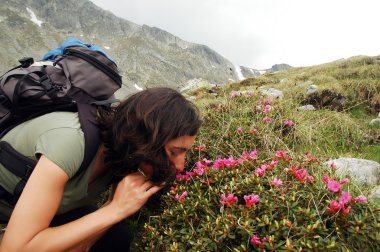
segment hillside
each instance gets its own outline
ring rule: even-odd
[[[226,83],[237,78],[233,64],[212,49],[204,45],[196,44],[185,41],[165,31],[155,27],[141,26],[117,17],[111,13],[103,10],[88,0],[4,0],[0,6],[0,41],[1,45],[0,54],[2,61],[0,65],[0,73],[18,64],[17,60],[25,56],[31,56],[39,60],[46,51],[57,47],[66,37],[76,37],[85,41],[102,47],[116,60],[122,73],[125,87],[119,95],[123,96],[129,92],[136,92],[135,84],[140,87],[159,86],[168,86],[178,89],[186,85],[189,80],[196,79],[203,79],[211,83]]]
[[[205,251],[257,251],[350,251],[378,251],[380,242],[380,164],[372,161],[380,162],[380,126],[371,122],[377,118],[379,113],[380,75],[380,57],[369,57],[362,56],[307,68],[294,68],[284,71],[271,73],[220,87],[202,87],[187,93],[201,109],[205,122],[197,139],[196,146],[188,159],[188,171],[177,176],[177,181],[162,196],[162,209],[158,211],[156,203],[142,212],[149,210],[151,218],[143,218],[139,214],[139,221],[146,222],[135,242],[136,251]],[[366,175],[368,180],[358,180],[368,170],[364,165],[354,165],[354,173],[345,173],[342,165],[338,161],[343,157],[351,160],[358,159],[375,165],[371,173]]]

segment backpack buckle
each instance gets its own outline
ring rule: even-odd
[[[48,91],[52,89],[53,87],[51,82],[48,76],[46,75],[45,75],[41,77],[39,81],[45,88]]]
[[[26,68],[30,66],[34,63],[34,59],[31,57],[24,57],[18,61],[20,62],[22,68]]]

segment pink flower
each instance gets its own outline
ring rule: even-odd
[[[199,167],[198,169],[198,167],[194,169],[194,171],[197,175],[202,176],[203,175],[205,171],[203,167]]]
[[[249,153],[249,154],[244,151],[243,151],[242,155],[242,159],[246,160],[250,160],[255,161],[257,160],[257,150],[254,150]]]
[[[237,166],[239,164],[239,160],[235,160],[233,156],[229,157],[231,158],[225,159],[227,158],[222,159],[218,159],[214,161],[213,166],[215,168],[222,169],[226,167],[227,167],[231,168]]]
[[[218,159],[213,162],[213,167],[219,169],[223,169],[225,167],[224,163],[222,159]]]
[[[290,120],[285,120],[284,123],[285,126],[288,127],[292,127],[294,124],[294,122]]]
[[[325,210],[329,211],[329,212],[334,214],[340,211],[341,207],[341,204],[334,200],[333,199],[330,203],[330,207],[329,207]]]
[[[233,98],[241,95],[241,92],[237,91],[231,91],[230,93],[230,97]]]
[[[367,202],[367,198],[365,196],[361,195],[359,196],[358,196],[353,200],[356,202],[366,203]]]
[[[229,157],[228,159],[224,159],[224,162],[226,167],[231,167],[229,168],[237,166],[239,164],[238,160],[235,160],[233,156]]]
[[[196,173],[191,171],[186,171],[186,173],[185,174],[177,173],[176,176],[176,180],[182,181],[180,180],[190,181],[192,177],[195,177],[196,175]]]
[[[335,180],[331,178],[329,178],[327,174],[324,174],[323,179],[323,180],[326,185],[328,189],[329,190],[333,192],[340,192],[341,186],[344,184],[349,182],[349,179],[347,178],[343,179],[340,183]]]
[[[341,188],[341,184],[338,182],[334,180],[329,180],[327,184],[328,191],[329,190],[333,192],[339,192]]]
[[[242,132],[243,131],[241,127],[238,127],[236,131],[238,135],[239,133],[239,136]]]
[[[271,98],[267,98],[261,101],[260,102],[261,105],[270,104],[272,103],[272,99]]]
[[[300,170],[295,171],[295,175],[298,180],[302,183],[304,183],[304,182],[305,177],[306,179],[307,173],[306,169],[298,169]]]
[[[207,166],[212,163],[212,161],[205,158],[203,160],[205,166]]]
[[[334,162],[332,162],[330,166],[333,171],[335,171],[337,168]]]
[[[252,245],[257,245],[261,248],[265,248],[264,247],[262,243],[258,237],[257,235],[253,235],[251,238],[251,241]]]
[[[266,112],[270,110],[271,108],[271,106],[269,105],[265,105],[262,109],[263,112]]]
[[[275,160],[272,160],[268,168],[271,169],[275,166],[279,164],[279,162]]]
[[[287,156],[287,151],[283,151],[279,150],[280,151],[277,151],[274,155],[275,158],[282,159],[284,161],[288,161],[292,158],[288,157]]]
[[[343,202],[338,202],[334,200],[333,199],[330,203],[330,208],[329,206],[326,210],[331,213],[335,214],[339,212],[341,210],[344,217],[350,212],[351,208],[351,206],[348,206],[346,209]]]
[[[223,205],[231,206],[232,205],[239,200],[238,199],[234,194],[228,194],[227,198],[224,193],[220,195],[221,197],[221,201],[219,202]]]
[[[195,146],[195,150],[203,151],[205,149],[206,145],[204,144],[202,144],[200,145],[196,147]]]
[[[273,181],[272,180],[271,185],[276,186],[282,186],[283,183],[282,180],[281,180],[276,177],[275,177]]]
[[[257,135],[257,129],[255,128],[251,130],[251,132],[253,135]]]
[[[265,170],[260,168],[258,168],[254,170],[254,173],[258,176],[264,176],[265,174]]]
[[[210,186],[210,180],[208,179],[206,180],[200,180],[200,183],[205,184],[209,186]]]
[[[264,119],[263,117],[263,122],[270,123],[274,120],[273,119],[269,117],[265,117]]]
[[[243,197],[246,203],[246,207],[250,208],[251,206],[260,202],[260,199],[258,195],[252,194],[250,195],[246,195]]]
[[[352,200],[352,196],[348,193],[350,192],[342,191],[342,194],[340,198],[339,197],[339,202],[344,204],[348,203]]]
[[[340,183],[342,185],[348,183],[350,180],[348,178],[344,178]]]
[[[175,197],[176,200],[181,201],[182,201],[182,199],[188,196],[188,194],[185,190],[181,195],[180,197],[177,193],[177,195]]]
[[[350,212],[351,208],[351,206],[349,206],[346,208],[345,209],[344,205],[342,205],[342,213],[344,217]]]
[[[313,183],[315,179],[314,178],[314,177],[310,175],[308,176],[307,177],[307,181],[311,183]]]
[[[248,95],[246,96],[254,96],[255,92],[252,90],[247,90],[246,94]]]
[[[318,159],[310,153],[307,153],[305,156],[306,163],[309,164],[310,162],[314,162]]]

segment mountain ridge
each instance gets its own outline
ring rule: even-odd
[[[0,56],[3,60],[0,66],[0,71],[4,72],[8,69],[17,65],[17,59],[27,56],[31,56],[38,60],[47,51],[58,46],[66,37],[76,37],[86,42],[100,46],[115,59],[123,76],[124,87],[120,94],[124,95],[136,91],[135,84],[141,87],[160,86],[168,86],[178,89],[185,87],[188,81],[199,78],[204,79],[211,83],[223,84],[238,79],[234,64],[207,46],[189,42],[159,28],[146,25],[141,26],[127,20],[118,17],[109,11],[104,10],[87,0],[50,1],[46,0],[5,0],[4,4],[0,6],[0,32],[4,35],[0,37],[0,42],[3,46],[0,50]]]

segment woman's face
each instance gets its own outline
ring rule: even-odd
[[[176,138],[169,141],[165,144],[165,149],[166,153],[170,160],[175,166],[178,172],[182,172],[184,169],[187,151],[190,150],[195,140],[195,136],[182,136],[177,138]]]
[[[190,150],[195,140],[196,136],[182,136],[177,138],[176,138],[169,141],[165,144],[165,150],[167,155],[172,163],[175,165],[177,172],[182,172],[184,169],[187,151]],[[153,173],[153,169],[151,165],[144,163],[140,163],[139,168],[146,176],[147,178],[151,177]]]

